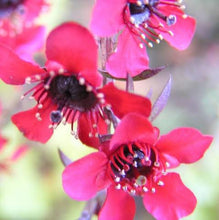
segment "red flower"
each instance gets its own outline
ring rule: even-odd
[[[130,220],[134,218],[135,210],[135,204],[132,195],[142,196],[144,205],[148,212],[154,216],[157,220],[175,220],[192,213],[196,205],[196,199],[192,192],[183,184],[178,174],[173,172],[167,173],[167,169],[175,167],[183,163],[192,163],[200,159],[212,141],[212,137],[202,135],[198,130],[191,128],[179,128],[174,130],[169,133],[158,138],[159,134],[159,130],[151,125],[149,121],[144,117],[135,113],[131,113],[124,117],[116,129],[114,134],[108,146],[100,151],[89,155],[72,163],[66,167],[63,173],[63,186],[66,193],[75,200],[86,200],[90,199],[100,190],[107,189],[107,195],[106,200],[99,214],[99,220],[106,219]]]
[[[93,16],[91,24],[91,28],[95,35],[104,37],[106,36],[110,36],[122,30],[118,40],[118,44],[116,52],[110,56],[106,68],[109,73],[116,77],[126,77],[128,72],[134,76],[147,69],[149,61],[145,48],[145,44],[150,47],[152,47],[154,43],[159,43],[163,38],[172,46],[180,50],[186,49],[189,45],[193,36],[195,28],[195,20],[191,17],[186,15],[182,10],[183,6],[176,0],[168,0],[164,1],[160,0],[113,0],[107,1],[97,0],[93,12]]]
[[[2,43],[13,49],[18,54],[23,58],[28,60],[32,60],[32,53],[41,48],[43,44],[43,40],[45,32],[45,28],[43,26],[39,26],[34,23],[35,20],[42,10],[46,11],[45,10],[48,5],[45,0],[18,0],[16,1],[10,0],[6,1],[1,1],[0,4],[0,43]]]
[[[18,33],[21,33],[24,27],[29,27],[33,25],[35,20],[40,13],[48,7],[48,3],[44,0],[15,0],[17,1],[11,0],[7,0],[9,1],[1,1],[0,5],[1,21],[1,35],[4,36],[8,36],[12,37]]]
[[[18,34],[12,38],[0,36],[0,43],[6,45],[14,51],[21,58],[25,60],[33,62],[33,57],[34,53],[40,50],[44,44],[44,40],[46,30],[44,26],[31,26],[33,27],[24,28],[22,32],[23,33]]]
[[[24,95],[24,96],[32,92],[32,97],[37,101],[37,105],[30,110],[13,115],[12,120],[15,124],[24,134],[28,139],[39,141],[44,143],[49,139],[53,132],[53,128],[57,127],[61,121],[68,122],[72,125],[72,133],[73,131],[73,124],[77,119],[78,123],[78,128],[77,133],[81,141],[92,146],[98,145],[98,139],[96,135],[106,133],[107,126],[110,122],[109,109],[112,109],[114,113],[117,117],[121,118],[128,112],[136,111],[149,117],[151,108],[151,104],[149,100],[145,98],[119,90],[110,83],[101,89],[96,88],[102,83],[102,77],[97,71],[97,47],[93,36],[83,27],[75,23],[68,22],[62,25],[52,31],[48,37],[46,47],[46,53],[48,60],[44,69],[22,60],[10,50],[4,47],[0,47],[0,78],[7,83],[17,85],[21,85],[25,83],[39,83]]]

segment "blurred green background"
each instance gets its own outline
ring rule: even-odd
[[[219,134],[219,91],[218,87],[219,79],[219,17],[217,0],[203,1],[191,0],[186,2],[186,12],[197,19],[197,30],[191,46],[185,51],[179,52],[170,47],[164,42],[152,49],[148,50],[151,60],[152,67],[168,64],[167,68],[158,75],[148,80],[137,83],[136,92],[144,96],[151,87],[153,91],[152,101],[156,99],[161,90],[171,73],[173,81],[171,94],[166,107],[153,124],[159,126],[162,135],[177,127],[194,127],[206,134],[214,135],[214,142],[201,160],[194,164],[182,166],[176,170],[180,173],[184,183],[194,192],[198,200],[198,204],[193,214],[183,219],[186,220],[204,220],[208,219],[215,220],[219,219]],[[70,135],[68,126],[58,127],[50,141],[45,145],[40,144],[26,140],[14,125],[10,122],[10,118],[13,113],[29,108],[32,104],[27,100],[20,102],[19,99],[25,90],[19,88],[6,85],[0,81],[0,100],[3,106],[3,111],[0,123],[2,135],[9,139],[9,143],[5,150],[0,156],[0,160],[10,154],[22,143],[27,143],[30,149],[20,160],[12,165],[10,174],[0,173],[0,220],[73,220],[78,218],[84,206],[84,202],[73,201],[63,192],[61,181],[61,175],[63,168],[58,156],[57,149],[61,148],[72,160],[74,160],[93,151],[82,145]],[[74,20],[88,27],[94,1],[82,0],[52,0],[51,12],[41,17],[40,21],[48,26],[48,31],[64,21]],[[148,216],[141,203],[141,199],[137,199],[138,207],[136,213],[136,220],[149,219],[154,219]]]

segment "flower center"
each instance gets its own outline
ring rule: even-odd
[[[136,0],[136,2],[128,3],[124,11],[124,21],[131,33],[133,33],[135,37],[140,37],[141,42],[146,43],[149,47],[153,47],[153,42],[158,43],[163,39],[162,33],[167,33],[171,36],[175,34],[171,32],[168,27],[174,25],[176,22],[176,15],[179,11],[174,9],[185,8],[181,5],[180,1],[174,0]],[[164,5],[170,7],[169,12],[171,9],[173,14],[169,14],[162,10]],[[139,45],[142,49],[145,45],[141,43]],[[184,13],[183,18],[187,17]]]
[[[110,160],[108,169],[111,177],[115,184],[117,189],[122,189],[127,192],[134,195],[141,195],[150,190],[154,191],[153,182],[157,182],[160,176],[165,172],[166,168],[165,164],[163,159],[158,157],[158,153],[155,148],[152,147],[145,144],[133,143],[135,144],[130,144],[121,146],[117,151],[110,156]],[[159,184],[161,185],[161,181]]]
[[[60,110],[64,108],[64,107],[73,109],[77,110],[81,112],[89,111],[91,109],[95,106],[97,102],[97,98],[93,92],[88,92],[85,85],[80,85],[79,82],[75,76],[69,76],[59,75],[55,77],[54,77],[50,83],[50,85],[48,91],[49,96],[51,97],[54,104],[58,105],[58,109]],[[48,81],[48,77],[45,81],[45,85]]]
[[[64,124],[68,121],[71,125],[72,134],[76,134],[73,130],[73,125],[75,121],[79,116],[81,114],[85,113],[90,119],[93,124],[97,123],[96,117],[99,117],[100,112],[105,121],[107,115],[99,111],[100,105],[105,101],[102,93],[98,93],[93,86],[86,82],[84,78],[70,73],[60,69],[58,72],[52,71],[49,72],[45,70],[45,73],[41,74],[34,75],[26,78],[25,82],[28,84],[35,82],[39,82],[37,85],[25,93],[22,98],[31,92],[32,92],[31,98],[34,98],[37,102],[38,111],[37,111],[36,115],[37,120],[42,120],[41,115],[44,109],[48,108],[48,105],[53,106],[55,110],[50,112],[51,128],[55,128],[62,120]],[[95,127],[92,132],[96,132],[96,127]]]
[[[138,25],[148,20],[150,16],[154,14],[154,15],[163,20],[169,25],[171,25],[175,24],[176,20],[176,16],[172,15],[167,16],[161,13],[157,7],[160,4],[165,4],[165,2],[164,1],[156,0],[148,0],[146,1],[140,0],[136,2],[138,3],[129,3],[129,8],[131,17],[134,23],[134,24]]]

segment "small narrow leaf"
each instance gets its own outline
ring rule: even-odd
[[[147,69],[143,71],[139,74],[133,77],[132,76],[133,81],[138,81],[147,79],[151,77],[152,77],[157,74],[165,68],[167,66],[160,66],[162,67],[158,67],[153,69]],[[104,77],[113,79],[123,81],[127,80],[125,79],[127,78],[122,78],[111,76],[108,72],[101,70],[98,71],[104,76]]]
[[[150,116],[150,120],[152,121],[158,116],[165,106],[169,97],[171,89],[171,82],[172,80],[170,75],[169,79],[165,85],[162,91],[152,107],[152,111]]]
[[[70,159],[64,154],[62,150],[58,149],[58,152],[60,159],[64,166],[68,166],[71,162],[72,163],[71,159]]]
[[[134,81],[138,81],[150,78],[157,74],[164,69],[165,69],[166,66],[162,66],[152,69],[147,69],[143,71],[139,74],[134,77],[133,78]]]

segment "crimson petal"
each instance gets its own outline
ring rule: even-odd
[[[17,35],[15,43],[17,45],[14,45],[16,53],[17,54],[24,60],[33,62],[33,57],[34,53],[40,50],[43,46],[45,39],[44,39],[46,32],[46,28],[43,26],[34,26],[30,28],[25,28],[21,34]]]
[[[93,125],[90,119],[86,114],[87,113],[81,113],[78,120],[78,136],[81,142],[86,145],[91,147],[98,148],[100,144],[99,139],[94,132],[92,132],[94,129]],[[97,129],[98,129],[97,132],[99,134],[106,134],[107,132],[107,125],[104,120],[100,117],[98,117],[97,122],[98,120]],[[93,135],[88,135],[91,134]]]
[[[54,61],[62,65],[66,69],[71,72],[75,74],[80,74],[90,83],[94,86],[99,86],[102,79],[101,75],[97,73],[97,46],[93,37],[89,31],[85,28],[78,24],[73,22],[67,22],[55,29],[51,32],[47,39],[46,52],[49,61]]]
[[[2,45],[0,45],[0,78],[6,83],[15,85],[19,85],[24,84],[25,80],[28,76],[45,73],[45,71],[39,67],[32,64],[21,59],[10,49]]]
[[[198,160],[202,157],[204,153],[210,145],[212,141],[213,137],[206,135],[202,135],[197,129],[191,128],[177,128],[179,129],[175,129],[166,135],[161,136],[161,137],[157,144],[156,143],[156,148],[160,150],[163,153],[173,157],[177,159],[179,163],[192,163]]]
[[[193,193],[185,186],[181,180],[179,175],[175,173],[170,173],[159,179],[165,184],[162,186],[157,186],[155,193],[151,192],[147,192],[144,197],[143,200],[144,205],[147,211],[152,215],[158,220],[177,220],[192,213],[195,207],[197,202],[195,197]]]
[[[133,113],[129,114],[123,118],[117,127],[113,136],[110,143],[110,149],[111,151],[116,150],[117,147],[123,144],[130,143],[137,141],[140,141],[144,143],[150,144],[154,144],[155,141],[157,136],[157,130],[153,128],[151,124],[147,119],[147,118],[141,115]]]
[[[101,152],[96,152],[88,155],[74,162],[67,166],[63,172],[62,177],[62,179],[63,187],[66,193],[72,198],[78,200],[86,200],[91,198],[100,190],[104,188],[107,183],[107,179],[106,177],[104,178],[105,169],[106,167],[107,159],[105,154]]]
[[[165,29],[172,32],[175,35],[171,36],[169,33],[159,32],[168,43],[172,46],[179,50],[183,50],[187,48],[190,44],[192,39],[195,32],[196,23],[195,19],[189,16],[185,18],[183,18],[184,12],[179,9],[175,7],[167,6],[159,6],[159,11],[167,16],[171,15],[175,15],[176,17],[176,23],[170,26],[167,25],[165,21],[160,20],[160,21],[164,26]]]
[[[113,111],[117,117],[121,118],[127,114],[128,113],[132,112],[136,112],[145,116],[146,117],[150,116],[151,108],[151,104],[150,100],[141,96],[133,94],[117,89],[113,84],[114,83],[109,83],[101,89],[99,90],[104,93],[104,97],[107,103],[111,105]]]
[[[109,1],[97,0],[93,10],[92,18],[91,23],[91,29],[94,34],[102,37],[111,35],[119,31],[124,23],[123,18],[123,12],[125,5],[126,7],[127,0],[111,0]]]
[[[29,20],[29,22],[36,18],[44,9],[45,12],[45,8],[49,6],[48,1],[44,0],[28,0],[24,1],[25,12],[24,15],[26,18],[24,19],[28,22]]]
[[[117,220],[133,220],[134,218],[136,206],[135,208],[135,202],[133,198],[127,193],[122,190],[117,190],[114,186],[110,186],[107,191],[107,195],[106,200],[99,214],[98,220],[106,220],[110,219]]]
[[[39,110],[37,106],[31,109],[26,111],[20,112],[12,116],[12,121],[24,135],[26,137],[31,140],[36,141],[43,142],[41,143],[46,143],[53,133],[53,129],[49,128],[49,126],[51,123],[50,119],[50,115],[51,111],[55,109],[55,106],[53,105],[50,102],[44,103],[44,108]],[[36,113],[39,112],[40,114],[41,120],[36,119]]]
[[[128,73],[132,76],[136,76],[137,75],[149,67],[149,59],[145,47],[141,48],[140,47],[138,42],[134,37],[132,33],[127,29],[126,29],[120,34],[118,42],[118,46],[116,52],[112,54],[109,58],[107,62],[106,69],[112,76],[120,78],[126,78]]]

